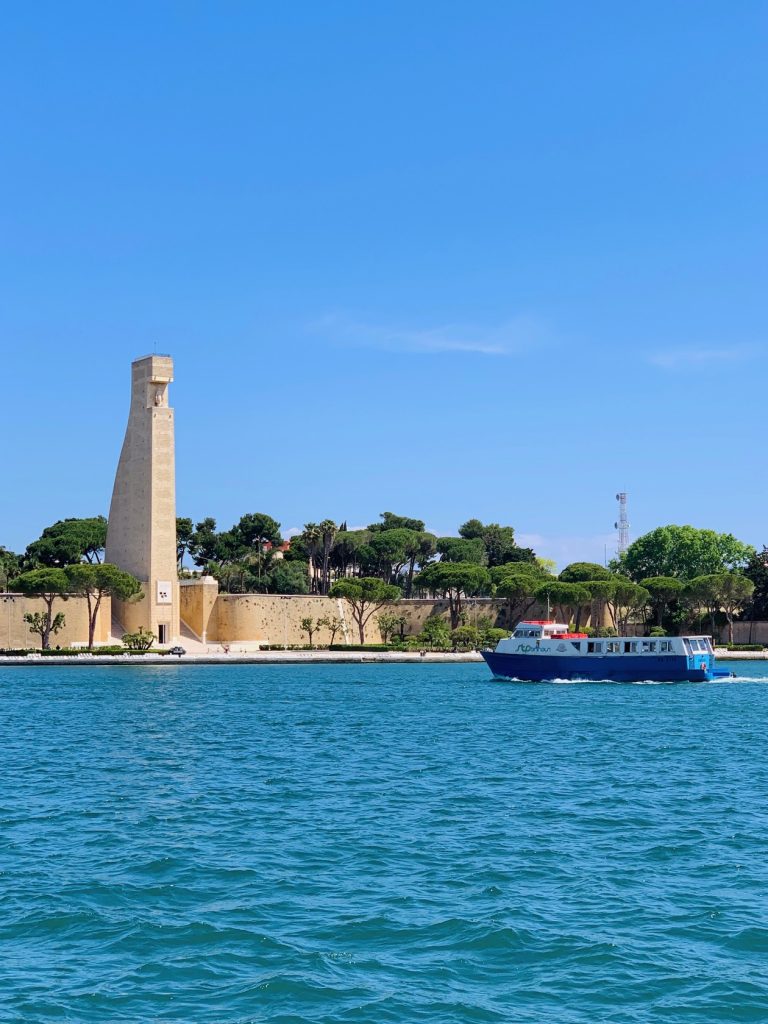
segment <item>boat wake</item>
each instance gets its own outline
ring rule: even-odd
[[[573,678],[554,678],[547,680],[527,680],[515,677],[497,677],[493,681],[505,683],[513,683],[533,685],[551,685],[584,684],[626,686],[669,686],[690,685],[701,686],[702,682],[692,682],[685,680],[624,680]],[[768,683],[768,676],[726,676],[708,681],[707,685],[714,683],[753,682],[758,683]]]

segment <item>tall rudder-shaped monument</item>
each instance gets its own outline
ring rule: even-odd
[[[114,615],[126,630],[132,632],[142,627],[151,629],[160,644],[173,643],[179,638],[179,595],[176,546],[174,414],[168,403],[168,386],[173,380],[173,361],[169,356],[145,356],[133,362],[130,412],[112,495],[106,545],[106,560],[137,577],[143,583],[144,597],[138,603],[113,601]]]

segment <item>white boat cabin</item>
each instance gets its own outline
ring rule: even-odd
[[[682,655],[690,658],[699,655],[714,655],[711,640],[709,636],[663,637],[639,637],[635,636],[591,638],[585,633],[571,633],[567,624],[544,620],[526,620],[518,623],[512,636],[499,642],[496,649],[498,653],[572,655],[650,655]]]

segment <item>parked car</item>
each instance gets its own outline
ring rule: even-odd
[[[180,646],[175,646],[170,649],[169,653],[176,656],[180,657],[186,654],[186,650]]]

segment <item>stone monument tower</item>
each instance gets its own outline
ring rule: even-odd
[[[168,401],[168,386],[173,380],[173,360],[168,356],[150,355],[133,362],[130,412],[112,495],[106,545],[106,560],[137,577],[143,584],[144,598],[136,602],[113,601],[114,615],[126,631],[133,632],[143,627],[152,631],[161,645],[177,642],[180,633],[176,541],[174,415]]]

